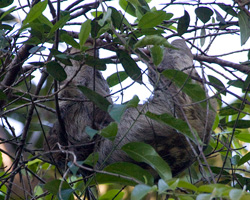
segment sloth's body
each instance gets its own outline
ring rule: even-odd
[[[215,115],[215,110],[216,105],[215,101],[210,101],[208,108],[212,108],[211,110],[207,110],[197,103],[193,102],[191,98],[183,92],[167,79],[158,73],[151,67],[149,70],[149,76],[154,87],[154,97],[146,103],[135,108],[128,108],[120,121],[118,133],[114,142],[104,138],[97,136],[94,140],[90,140],[88,135],[85,132],[85,127],[89,126],[97,129],[101,129],[109,124],[112,120],[108,114],[97,108],[93,116],[93,105],[89,102],[61,102],[61,111],[68,137],[69,143],[76,155],[78,160],[85,160],[91,152],[99,152],[99,158],[96,168],[102,167],[108,164],[120,161],[126,161],[133,162],[120,148],[126,143],[134,141],[144,142],[153,146],[163,159],[167,161],[171,168],[173,175],[175,175],[189,166],[196,160],[193,151],[184,135],[172,128],[149,118],[144,115],[147,111],[157,114],[161,114],[168,113],[175,117],[184,120],[194,128],[205,145],[208,143]],[[166,69],[175,69],[180,70],[194,77],[198,76],[193,66],[193,58],[191,52],[183,40],[177,40],[172,43],[179,50],[170,49],[166,49],[162,63],[157,67],[157,71],[162,71]],[[76,85],[83,85],[93,89],[93,68],[74,61],[73,64],[74,68],[70,67],[65,68],[68,75],[66,83],[82,65],[82,67],[67,89],[59,93],[60,97],[87,99],[76,87]],[[95,91],[103,96],[109,96],[109,89],[107,84],[98,70],[95,76]],[[50,132],[48,139],[51,150],[56,148],[56,142],[63,143],[60,140],[61,129],[57,121]],[[55,154],[53,159],[57,162],[61,161],[65,162],[65,154]],[[198,150],[193,142],[194,150]],[[82,145],[75,148],[74,145]],[[117,144],[117,149],[113,149]],[[110,97],[108,101],[112,102]]]

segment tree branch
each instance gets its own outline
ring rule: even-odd
[[[239,64],[228,61],[214,57],[201,55],[194,55],[194,60],[207,62],[209,63],[213,63],[221,65],[221,66],[230,67],[243,73],[248,74],[250,71],[250,67],[246,65]]]

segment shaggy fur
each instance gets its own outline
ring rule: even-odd
[[[97,108],[93,112],[93,105],[76,87],[76,85],[82,85],[93,89],[93,76],[94,72],[93,68],[77,61],[73,61],[73,67],[66,67],[67,80],[60,84],[63,86],[79,71],[72,81],[63,91],[59,93],[59,97],[76,98],[87,101],[83,102],[73,102],[65,101],[60,103],[61,112],[68,138],[68,143],[71,147],[70,150],[74,151],[78,160],[85,160],[91,152],[99,152],[99,159],[96,168],[102,168],[109,164],[120,161],[126,161],[133,162],[124,152],[120,150],[123,145],[129,142],[136,141],[144,142],[153,146],[163,159],[167,161],[171,168],[173,175],[177,174],[191,165],[196,159],[192,149],[185,136],[172,128],[149,118],[144,115],[147,111],[157,114],[168,113],[177,118],[187,121],[198,134],[206,145],[209,141],[210,135],[215,116],[216,103],[215,100],[208,101],[211,109],[207,110],[198,103],[195,103],[189,96],[184,93],[169,80],[159,73],[166,69],[175,69],[180,70],[194,77],[198,77],[193,65],[193,57],[191,52],[183,40],[176,40],[171,44],[179,49],[165,49],[163,62],[157,68],[153,67],[149,67],[149,75],[151,83],[154,87],[154,96],[146,103],[135,108],[128,108],[125,112],[119,124],[119,128],[117,136],[114,142],[98,136],[91,140],[85,132],[86,125],[99,130],[108,125],[112,120],[110,116],[105,112]],[[57,121],[47,137],[50,148],[45,144],[45,149],[57,149],[56,142],[63,143],[59,138],[62,131]],[[109,96],[109,87],[99,71],[95,71],[95,91],[105,97]],[[54,161],[61,165],[65,163],[65,155],[61,153],[53,154]],[[198,150],[195,144],[191,143],[196,151]],[[110,96],[108,100],[112,103]]]

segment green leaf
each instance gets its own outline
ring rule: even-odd
[[[152,191],[156,191],[157,187],[156,189],[156,186],[153,186],[151,187],[147,185],[141,184],[137,185],[136,185],[133,190],[131,194],[131,200],[139,200],[144,198],[142,197],[145,197],[148,193]]]
[[[119,4],[124,11],[133,16],[136,17],[136,10],[134,6],[129,2],[126,0],[119,0]]]
[[[123,152],[124,151],[132,158],[136,161],[139,162],[144,162],[148,164],[154,169],[158,172],[159,176],[165,181],[166,181],[172,178],[172,175],[171,170],[169,166],[159,155],[155,150],[153,147],[148,144],[140,142],[132,142],[125,144],[122,148]]]
[[[160,46],[159,45],[155,45],[151,48],[150,49],[150,54],[151,54],[154,65],[157,66],[162,62],[163,58],[164,49]]]
[[[168,188],[169,190],[169,185],[163,180],[161,178],[158,182],[158,190],[159,194],[160,194],[164,193]]]
[[[109,114],[112,118],[113,119],[117,122],[119,123],[121,119],[122,115],[123,115],[127,108],[127,106],[123,104],[119,105],[118,104],[114,104],[110,106],[109,110]]]
[[[199,7],[195,9],[195,12],[197,16],[204,24],[209,21],[211,17],[213,14],[213,12],[210,8],[206,7]]]
[[[244,45],[249,38],[250,34],[250,19],[248,15],[243,11],[240,11],[238,14],[239,24],[240,28],[241,44],[242,45]]]
[[[72,66],[71,60],[69,58],[71,57],[65,53],[63,53],[55,49],[50,49],[50,51],[55,58],[59,61],[67,66]]]
[[[180,36],[184,34],[184,32],[185,34],[189,26],[190,21],[190,17],[188,12],[185,10],[184,17],[183,15],[180,19],[179,17],[177,28],[178,34]]]
[[[33,47],[29,50],[30,55],[31,54],[34,54],[42,51],[46,49],[45,47],[37,46]]]
[[[113,122],[111,122],[108,126],[102,129],[99,134],[104,137],[112,141],[114,141],[118,131],[118,127],[117,123]]]
[[[101,109],[105,111],[107,111],[109,106],[110,106],[110,102],[105,98],[99,94],[92,90],[84,86],[80,86],[80,84],[78,87],[83,94],[90,100],[95,103],[96,107],[97,106]]]
[[[226,24],[226,21],[225,20],[218,11],[214,9],[216,16],[216,20],[223,24]]]
[[[195,130],[191,131],[187,123],[184,121],[180,119],[176,118],[171,115],[167,113],[166,113],[159,115],[152,113],[148,111],[146,114],[146,116],[161,123],[165,124],[177,130],[181,133],[189,138],[194,142],[197,143],[197,140],[195,139],[197,138],[199,143],[202,144],[201,140],[200,139]],[[196,135],[196,138],[194,137],[193,133]]]
[[[232,189],[231,191],[230,189],[229,195],[230,199],[235,200],[244,200],[244,198],[242,198],[244,195],[245,191],[241,189]],[[249,199],[249,195],[246,199],[245,197],[245,200]]]
[[[238,166],[240,166],[249,161],[250,159],[250,152],[249,152],[243,156],[238,162]]]
[[[227,13],[235,17],[237,17],[237,13],[236,12],[231,5],[229,5],[221,3],[216,4]]]
[[[165,11],[160,10],[160,11],[147,12],[146,14],[142,16],[143,17],[139,20],[138,27],[141,28],[151,28],[156,26],[160,24],[166,19],[167,15]]]
[[[250,74],[248,74],[248,75],[244,82],[244,88],[241,89],[244,91],[249,90],[248,87],[249,89],[250,81]]]
[[[79,169],[80,168],[72,163],[73,162],[68,162],[67,164],[71,172],[74,176],[76,175]],[[76,160],[77,164],[82,165],[83,163],[83,161],[77,161]]]
[[[98,132],[98,130],[96,130],[88,126],[86,126],[85,130],[86,134],[90,136],[90,139],[93,139],[94,137]]]
[[[7,98],[6,94],[1,90],[0,91],[0,100],[6,100]]]
[[[85,63],[90,66],[94,67],[98,70],[106,70],[106,64],[110,64],[114,62],[110,59],[100,59],[96,57],[88,55],[85,58]]]
[[[242,129],[249,128],[250,126],[250,120],[232,120],[234,121],[227,122],[226,125],[228,127],[233,128],[233,127]]]
[[[205,43],[206,36],[205,38],[206,34],[206,29],[205,28],[201,28],[200,37],[201,35],[200,42],[201,48]]]
[[[54,79],[58,81],[62,81],[66,79],[67,77],[67,75],[63,68],[59,63],[54,61],[50,61],[50,62],[46,64],[47,70],[47,71]]]
[[[236,166],[236,164],[237,166],[240,159],[240,156],[238,155],[234,155],[231,159],[231,164]]]
[[[0,8],[6,7],[10,5],[15,1],[13,0],[1,0],[0,3]]]
[[[117,122],[119,123],[123,114],[126,110],[127,108],[132,107],[137,107],[138,103],[139,103],[139,99],[136,95],[132,98],[133,99],[125,103],[120,105],[116,104],[111,105],[109,108],[109,113],[112,118]]]
[[[191,78],[189,78],[189,75],[181,71],[170,69],[168,70],[164,70],[162,73],[164,76],[170,80],[180,88],[181,88],[182,91],[192,98],[192,100],[196,102],[203,101],[206,99],[206,94],[202,87],[198,84],[194,83],[191,82]],[[202,102],[201,105],[202,107],[206,108],[206,102]]]
[[[97,164],[99,158],[99,154],[96,152],[94,152],[90,154],[83,162],[85,164],[93,167],[94,166]]]
[[[173,189],[172,187],[174,186],[174,188],[178,187],[183,188],[194,191],[196,192],[198,189],[196,186],[186,181],[178,179],[172,179],[166,183],[170,186],[171,186],[171,189]],[[175,187],[174,185],[175,183],[176,185]]]
[[[243,105],[240,103],[233,103],[229,105],[228,106],[221,108],[219,112],[220,112],[220,116],[225,116],[237,114],[239,113],[239,110],[243,110],[244,109],[244,105]]]
[[[81,26],[80,32],[79,34],[79,38],[80,42],[79,43],[81,48],[83,47],[90,34],[91,30],[91,20],[87,19]]]
[[[156,35],[160,36],[161,34],[165,33],[164,31],[160,29],[151,28],[147,28],[145,29],[138,29],[134,31],[133,30],[133,35],[137,38],[138,38],[145,35]]]
[[[36,4],[31,8],[26,17],[23,21],[22,27],[23,26],[33,21],[39,17],[40,16],[47,6],[48,0],[43,0],[45,1],[41,1]]]
[[[153,185],[154,181],[154,179],[152,175],[146,170],[137,165],[132,163],[122,162],[116,162],[104,168],[104,171],[111,172],[116,174],[125,176],[129,178],[133,178],[138,181],[149,185]],[[115,176],[104,174],[98,173],[95,180],[96,180],[94,183],[95,185],[97,180],[98,184],[107,183],[119,183],[125,185],[131,185],[133,186],[137,184],[134,181],[123,178],[119,176]]]
[[[97,199],[100,200],[112,200],[110,199],[115,200],[122,200],[125,193],[120,191],[121,190],[116,189],[112,189],[110,190],[109,190],[104,194]]]
[[[243,81],[238,79],[239,80],[231,80],[227,82],[227,84],[238,88],[244,88],[244,82]]]
[[[79,44],[74,40],[74,38],[69,35],[67,34],[69,33],[64,33],[60,35],[61,40],[65,42],[66,44],[70,45],[75,48],[78,49],[80,48]]]
[[[128,76],[126,72],[124,71],[119,71],[121,72],[117,72],[111,75],[107,78],[107,82],[110,88],[111,87],[112,87],[120,83],[126,79],[127,77],[128,79]]]
[[[54,195],[57,195],[59,191],[60,183],[61,185],[62,180],[55,179],[57,180],[53,180],[49,182],[47,182],[47,183],[43,185],[43,189],[47,190]],[[61,191],[69,189],[71,189],[70,185],[66,182],[63,182],[62,186]]]
[[[115,8],[111,7],[108,8],[111,9],[112,13],[111,14],[111,19],[113,24],[115,28],[122,30],[123,26],[122,27],[123,23],[123,18],[126,16],[122,16],[120,12],[118,12]]]
[[[109,7],[106,12],[103,13],[103,18],[98,21],[100,22],[98,22],[101,27],[105,25],[104,24],[107,22],[108,24],[111,20],[112,9]]]
[[[217,78],[213,76],[209,75],[208,76],[209,81],[217,86],[221,87],[219,88],[215,87],[215,89],[219,92],[224,95],[226,95],[226,88],[222,82]],[[224,91],[221,91],[222,90]]]
[[[2,19],[5,20],[4,17],[11,13],[14,9],[15,11],[16,6],[15,6],[13,7],[12,7],[6,11],[4,11],[4,13],[0,15],[0,22]]]
[[[147,36],[146,36],[137,42],[134,47],[135,49],[137,48],[144,47],[148,45],[157,45],[166,47],[174,49],[178,49],[176,48],[169,43],[168,42],[164,37],[156,35],[149,35]]]
[[[125,71],[128,75],[130,78],[139,83],[142,83],[142,76],[141,71],[137,64],[130,56],[127,52],[121,50],[117,50],[117,55]]]
[[[0,165],[1,167],[3,163],[2,160],[3,162],[2,156],[2,152],[0,152]]]
[[[70,12],[69,12],[64,16],[60,19],[60,20],[55,23],[51,29],[49,35],[48,33],[48,37],[50,37],[55,33],[57,29],[62,28],[70,18],[71,16],[70,17]]]
[[[241,134],[236,134],[235,137],[236,138],[240,140],[241,141],[245,142],[250,143],[250,134],[246,133],[239,133]]]

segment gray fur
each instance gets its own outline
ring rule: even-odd
[[[114,142],[98,136],[91,141],[88,135],[84,132],[86,125],[97,129],[101,129],[112,121],[109,115],[97,108],[93,118],[93,106],[91,102],[62,102],[60,107],[68,136],[68,140],[79,160],[84,160],[91,153],[95,151],[99,153],[99,159],[96,168],[102,168],[108,164],[120,161],[126,161],[133,162],[120,148],[125,144],[129,142],[136,141],[144,142],[153,146],[156,150],[169,164],[174,176],[189,166],[195,161],[195,157],[189,144],[184,136],[166,125],[162,124],[150,119],[143,114],[149,111],[158,114],[168,113],[183,120],[187,117],[188,122],[196,131],[206,145],[209,141],[211,130],[215,116],[216,103],[213,99],[210,103],[215,110],[207,110],[192,101],[191,98],[181,91],[168,80],[158,73],[166,69],[177,69],[198,78],[198,76],[193,66],[193,57],[191,52],[183,40],[176,40],[171,44],[179,49],[177,50],[165,48],[164,58],[161,64],[157,68],[149,67],[149,75],[151,79],[151,83],[155,89],[153,98],[146,103],[135,108],[130,108],[126,110],[119,124],[119,128],[117,136]],[[66,81],[60,85],[63,86],[76,70],[76,68],[83,67],[70,84],[60,93],[60,97],[73,97],[83,99],[87,98],[74,86],[80,84],[93,89],[93,68],[75,61],[73,62],[74,67],[67,67],[66,70],[68,77]],[[104,96],[109,96],[109,89],[107,84],[99,72],[96,72],[96,92]],[[57,122],[51,130],[48,139],[51,149],[56,148],[54,145],[58,140],[58,135],[62,133]],[[65,160],[62,153],[54,156],[55,162]],[[84,145],[77,148],[72,147],[77,144]],[[139,116],[135,123],[134,122],[138,115]],[[112,102],[110,97],[108,101]],[[183,115],[184,110],[185,116]]]

